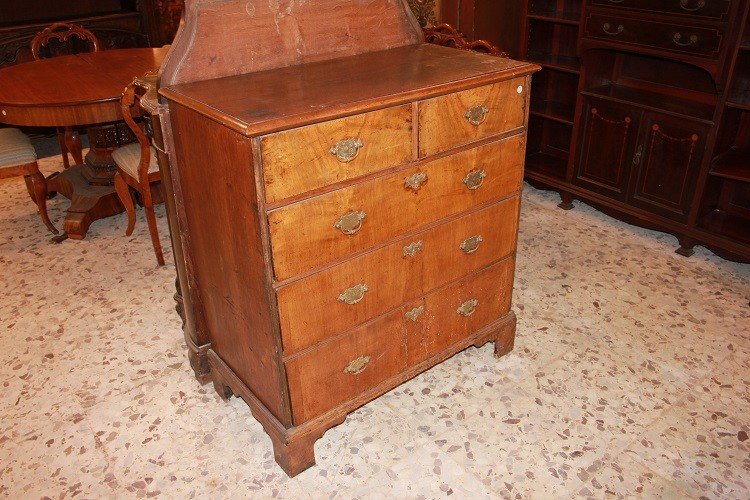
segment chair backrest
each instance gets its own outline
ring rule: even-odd
[[[144,83],[144,77],[139,77],[134,79],[124,90],[121,96],[120,102],[123,119],[136,137],[140,146],[140,160],[138,170],[138,178],[140,182],[147,183],[151,156],[151,138],[152,132],[150,131],[151,123],[148,119],[144,121],[140,120],[136,121],[136,117],[142,116],[145,112],[139,103],[144,94],[151,88]]]
[[[426,42],[433,44],[480,52],[504,58],[510,58],[509,54],[501,50],[496,46],[485,40],[468,41],[464,35],[451,25],[446,23],[442,23],[437,25],[423,28]]]
[[[32,54],[35,60],[43,59],[57,56],[73,54],[85,52],[97,52],[100,48],[100,43],[96,36],[89,30],[81,26],[63,22],[56,22],[37,34],[32,41],[31,46]]]

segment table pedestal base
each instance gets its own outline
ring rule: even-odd
[[[48,191],[59,193],[72,200],[63,225],[63,229],[69,238],[80,240],[84,238],[90,225],[93,221],[112,216],[123,212],[124,208],[119,200],[113,186],[92,185],[86,177],[86,166],[80,165],[74,165],[68,169],[48,177]]]

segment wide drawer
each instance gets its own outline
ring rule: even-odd
[[[526,108],[525,103],[527,92],[525,78],[518,78],[486,86],[425,100],[418,103],[419,129],[419,155],[422,157],[523,126],[525,122]]]
[[[262,137],[260,141],[266,201],[272,203],[319,188],[392,166],[410,161],[413,155],[412,132],[412,105],[404,105],[285,131]]]
[[[723,19],[728,15],[730,7],[730,0],[724,0],[612,0],[589,0],[590,4],[596,6],[605,6],[613,8],[642,11],[651,13],[672,14],[676,14],[690,16],[699,18],[718,19]]]
[[[512,258],[508,258],[475,275],[451,284],[360,327],[344,335],[289,360],[285,363],[295,424],[299,425],[320,415],[373,388],[404,371],[410,366],[446,348],[505,315],[509,312],[514,262]]]
[[[704,28],[651,21],[600,14],[593,14],[587,18],[585,28],[585,37],[617,43],[667,50],[675,52],[710,58],[716,58],[720,51],[723,38],[723,32],[715,28]]]
[[[447,216],[462,212],[474,206],[517,193],[521,188],[524,160],[525,138],[519,135],[435,160],[283,207],[268,213],[274,271],[278,281],[287,279],[306,271],[340,259],[348,255],[368,248]]]
[[[281,288],[277,294],[284,353],[290,355],[385,312],[448,282],[484,267],[515,251],[520,197],[515,197],[497,203],[342,263]]]

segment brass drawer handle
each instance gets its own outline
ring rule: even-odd
[[[483,237],[480,235],[476,235],[468,238],[461,243],[460,248],[464,253],[469,254],[476,252],[479,246],[483,241]]]
[[[359,303],[363,299],[365,294],[368,290],[368,286],[365,284],[359,284],[343,291],[338,298],[338,302],[343,302],[349,305],[353,305]]]
[[[344,372],[353,375],[357,375],[363,372],[366,368],[370,360],[370,356],[361,356],[351,361],[344,369]]]
[[[465,116],[469,123],[475,126],[481,125],[485,120],[489,112],[489,108],[485,105],[477,105],[470,108],[466,111]]]
[[[677,45],[682,47],[686,47],[694,45],[698,42],[698,36],[694,34],[690,36],[687,42],[682,41],[683,37],[681,33],[678,32],[673,35],[673,42]]]
[[[330,148],[329,152],[337,157],[338,160],[343,163],[348,163],[355,159],[358,155],[359,151],[363,146],[362,140],[358,138],[348,138],[338,141],[334,146]]]
[[[405,187],[414,191],[418,191],[427,180],[427,174],[424,172],[419,172],[410,176],[405,179]]]
[[[419,306],[405,313],[405,317],[410,320],[414,322],[416,322],[421,315],[423,314],[424,310],[424,306]]]
[[[466,317],[471,316],[475,311],[478,304],[478,299],[470,299],[463,303],[457,310],[458,313]]]
[[[484,170],[473,170],[468,173],[462,182],[469,188],[467,189],[475,190],[479,188],[482,184],[487,174]]]
[[[681,0],[680,2],[680,6],[684,11],[689,12],[695,12],[700,10],[705,7],[706,3],[705,0],[699,0],[694,8],[692,8],[688,7],[688,0]]]
[[[334,227],[347,235],[352,235],[358,232],[362,226],[362,222],[367,215],[361,211],[353,211],[342,216],[334,223]]]
[[[616,36],[621,34],[625,30],[624,25],[620,24],[617,26],[616,31],[611,31],[611,24],[607,22],[602,25],[602,29],[604,33],[612,36]]]
[[[403,247],[403,255],[410,257],[415,257],[418,252],[423,248],[423,241],[419,240],[411,243],[408,245]]]

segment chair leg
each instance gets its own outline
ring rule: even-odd
[[[159,238],[157,226],[149,182],[146,182],[145,189],[142,189],[142,194],[146,216],[154,250],[157,260],[159,266],[163,266],[165,263],[161,244]]]
[[[26,185],[28,190],[33,193],[32,199],[36,204],[42,220],[46,227],[54,234],[59,234],[59,232],[52,223],[49,218],[46,205],[47,197],[47,186],[46,179],[43,174],[39,171],[37,166],[35,171],[25,176]]]
[[[57,131],[57,135],[58,141],[60,146],[64,169],[68,169],[70,165],[68,155],[68,148],[66,142],[66,137],[65,130],[59,127]]]
[[[122,177],[119,171],[114,175],[114,184],[116,192],[127,213],[128,221],[128,225],[126,231],[126,236],[130,236],[133,232],[135,225],[135,209],[132,196],[128,186]]]
[[[70,152],[73,157],[74,161],[79,165],[83,164],[82,149],[82,143],[78,131],[70,127],[66,127],[64,136],[65,136],[66,149]]]

